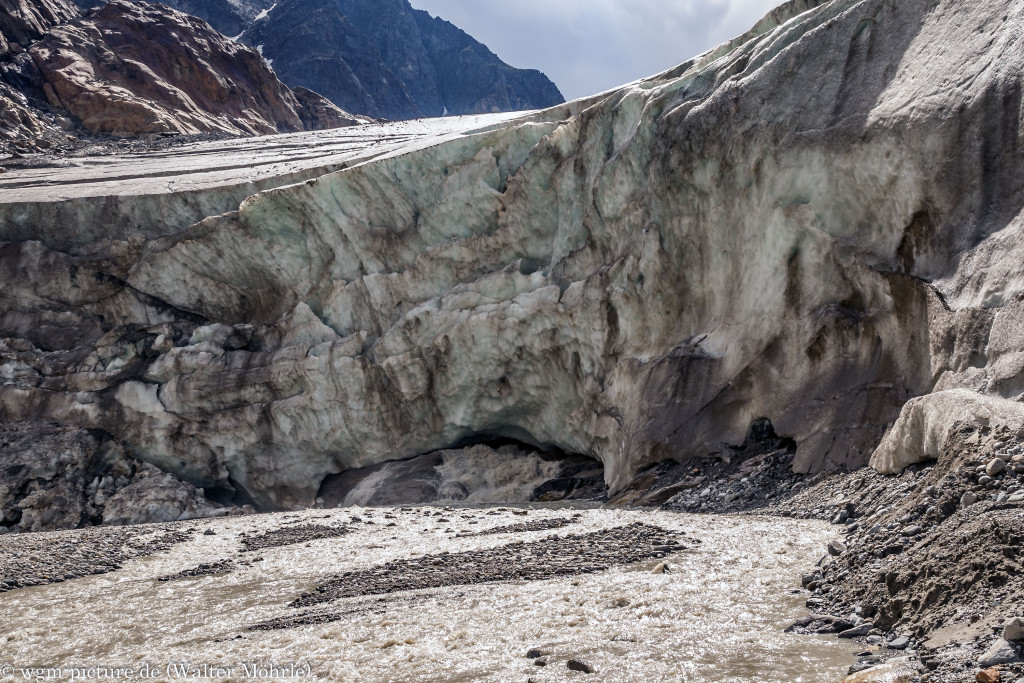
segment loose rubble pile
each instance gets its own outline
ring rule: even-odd
[[[713,463],[705,466],[697,478],[701,480],[698,486],[681,491],[664,504],[662,508],[685,512],[704,513],[729,513],[760,510],[764,508],[780,498],[798,491],[804,486],[807,478],[793,473],[791,467],[794,455],[791,450],[778,450],[738,461]]]
[[[192,538],[193,530],[168,527],[136,526],[119,528],[98,528],[42,534],[0,536],[0,592],[26,587],[57,583],[93,574],[102,574],[119,569],[123,563],[134,558],[149,556]]]
[[[172,581],[203,576],[211,576],[225,574],[229,573],[235,570],[237,564],[232,560],[228,559],[215,562],[201,564],[194,568],[186,570],[173,574],[160,577],[156,580],[162,582]]]
[[[242,535],[240,538],[244,551],[251,552],[258,550],[278,547],[328,538],[334,538],[348,534],[352,530],[347,526],[327,526],[320,524],[303,524],[295,526],[279,528],[268,532],[250,535]]]
[[[950,434],[936,463],[909,467],[899,476],[883,476],[869,469],[823,476],[765,512],[787,516],[827,519],[843,529],[844,539],[831,542],[818,566],[804,577],[804,585],[811,593],[806,604],[817,614],[794,625],[801,632],[832,633],[861,640],[866,648],[850,672],[871,671],[882,661],[920,670],[921,683],[950,683],[963,680],[1024,681],[1024,632],[1016,626],[1024,601],[1024,573],[1020,548],[1024,536],[1024,431],[994,430],[979,425],[959,424]]]
[[[562,576],[595,573],[617,565],[634,563],[649,558],[663,557],[668,553],[685,549],[674,533],[653,525],[634,523],[629,525],[586,534],[570,534],[549,537],[532,543],[516,542],[494,548],[425,556],[417,559],[394,561],[371,569],[349,572],[335,577],[293,601],[293,607],[308,607],[345,598],[403,591],[511,580],[539,580]]]
[[[608,497],[608,487],[605,481],[603,467],[593,459],[580,456],[565,456],[560,461],[561,467],[557,477],[543,483],[534,490],[530,501],[547,502],[575,500],[606,501]]]
[[[574,515],[569,518],[547,518],[534,520],[518,524],[500,526],[487,529],[478,532],[459,534],[455,537],[466,537],[490,535],[509,533],[523,533],[528,532],[553,530],[563,528],[576,522],[580,517],[580,515]]]
[[[777,436],[770,420],[760,419],[752,423],[744,443],[738,447],[726,448],[715,457],[692,458],[682,462],[665,461],[641,473],[624,489],[611,498],[610,505],[643,507],[660,506],[667,510],[701,513],[727,513],[764,509],[783,496],[791,495],[807,485],[808,478],[794,473],[792,467],[796,446],[791,440]]]

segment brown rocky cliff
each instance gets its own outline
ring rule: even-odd
[[[56,27],[29,48],[33,64],[44,83],[42,90],[50,105],[68,110],[89,132],[124,137],[173,133],[221,132],[231,134],[262,134],[334,127],[356,122],[315,94],[304,95],[302,104],[276,76],[257,51],[229,40],[200,20],[157,4],[116,1],[81,19]]]
[[[79,15],[77,7],[69,0],[0,0],[0,58],[21,52],[26,46],[42,37],[51,27],[71,20]]]

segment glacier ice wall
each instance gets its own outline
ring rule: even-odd
[[[202,485],[240,488],[265,505],[308,505],[325,475],[485,438],[505,437],[599,458],[614,491],[650,461],[712,454],[742,441],[750,421],[764,416],[798,444],[796,469],[864,464],[908,399],[939,389],[961,388],[1015,399],[1024,388],[1024,334],[1017,322],[1024,298],[1022,271],[1024,6],[939,0],[800,0],[774,12],[747,35],[654,78],[489,129],[389,154],[319,178],[253,195],[233,211],[162,236],[111,224],[109,240],[84,246],[74,235],[97,226],[36,226],[46,241],[10,241],[0,251],[3,279],[0,412],[6,419],[43,418],[104,430],[141,458]]]

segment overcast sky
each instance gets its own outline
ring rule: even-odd
[[[506,62],[516,67],[540,69],[553,80],[568,100],[594,94],[667,69],[707,49],[744,32],[781,0],[410,0],[413,6],[450,21],[486,45]]]

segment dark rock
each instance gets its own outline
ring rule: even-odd
[[[166,0],[163,4],[185,13],[202,19],[210,24],[213,28],[227,36],[236,36],[242,33],[252,22],[259,12],[273,4],[260,0]],[[103,4],[103,0],[79,0],[80,4],[87,6],[98,6]]]
[[[350,572],[322,583],[312,592],[301,595],[290,604],[294,607],[310,607],[350,597],[390,594],[401,591],[479,584],[497,581],[522,580],[532,581],[604,571],[614,566],[639,562],[655,554],[653,548],[671,536],[671,532],[659,527],[637,523],[583,534],[550,537],[531,543],[516,543],[464,552],[422,556],[412,560],[395,560],[376,567]],[[287,628],[304,623],[305,616],[280,618],[251,627],[255,630]]]
[[[842,631],[838,633],[838,637],[841,638],[847,639],[866,636],[873,630],[874,626],[872,622],[865,622],[862,624]]]
[[[361,122],[336,106],[326,98],[318,93],[303,87],[296,87],[292,89],[292,93],[298,105],[296,110],[305,130],[324,130],[352,126]]]
[[[218,508],[205,499],[204,494],[193,486],[159,470],[152,465],[128,458],[116,442],[104,442],[88,431],[61,427],[48,422],[26,421],[0,424],[0,495],[0,527],[5,530],[38,532],[71,529],[102,523],[117,524],[162,522],[213,515]]]
[[[589,674],[595,672],[594,668],[589,664],[580,660],[572,659],[567,660],[567,668],[570,670],[577,671]]]
[[[849,667],[848,671],[848,675],[852,675],[871,668],[875,666],[875,662],[871,661],[859,661]]]
[[[245,31],[240,40],[252,46],[262,46],[262,54],[272,62],[278,75],[289,85],[306,87],[321,93],[348,112],[393,119],[543,108],[564,101],[554,84],[538,71],[515,69],[503,63],[484,46],[453,25],[412,8],[406,0],[283,0],[268,14]]]
[[[346,526],[328,526],[317,524],[302,524],[293,526],[284,527],[261,533],[243,534],[240,538],[244,551],[247,552],[296,544],[315,540],[336,538],[348,534],[351,530]]]
[[[235,567],[235,563],[230,560],[224,560],[212,563],[204,563],[192,569],[182,571],[172,575],[167,575],[156,579],[160,582],[166,582],[190,578],[209,576],[222,575],[234,571]]]
[[[384,64],[376,47],[341,11],[335,0],[283,0],[265,19],[258,21],[244,32],[240,41],[252,46],[259,46],[263,56],[271,61],[278,76],[292,87],[300,86],[320,93],[339,106],[355,113],[394,119],[409,119],[424,116],[402,81]]]
[[[807,634],[827,634],[844,632],[853,627],[853,624],[848,620],[830,615],[811,615],[800,619],[785,630],[788,632]]]
[[[910,639],[906,637],[898,637],[885,644],[890,649],[899,650],[903,650],[910,646]]]

